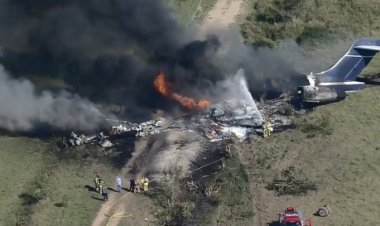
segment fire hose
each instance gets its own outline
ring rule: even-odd
[[[125,212],[123,213],[117,213],[111,216],[109,219],[108,223],[105,225],[108,226],[113,218],[127,218],[133,216],[133,214],[131,213]]]
[[[111,216],[110,217],[106,226],[108,226],[113,218],[127,218],[133,216],[133,214],[128,212],[124,212],[122,213],[118,213],[114,214]],[[127,197],[130,193],[128,193],[126,194],[117,200],[112,204],[106,208],[106,211],[110,209],[118,203],[123,199]],[[103,214],[107,217],[109,217],[106,213]]]

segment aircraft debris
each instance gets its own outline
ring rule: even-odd
[[[74,146],[78,146],[86,144],[97,144],[101,146],[102,147],[112,147],[113,145],[108,139],[107,140],[108,136],[105,136],[103,132],[102,132],[97,135],[93,135],[87,136],[83,134],[79,136],[74,132],[72,130],[69,135],[67,139],[67,145],[64,146],[69,146],[73,147]]]
[[[101,147],[106,148],[112,147],[114,145],[107,139],[103,139],[105,140],[100,141],[99,144]]]
[[[235,137],[241,142],[247,139],[260,136],[263,132],[263,126],[264,120],[270,120],[276,132],[286,128],[290,127],[293,123],[290,117],[292,115],[302,113],[293,109],[289,105],[289,98],[283,97],[279,99],[259,103],[249,104],[240,100],[232,100],[212,105],[207,111],[191,114],[171,120],[161,117],[141,123],[134,123],[126,121],[107,119],[112,126],[107,136],[102,132],[97,135],[82,135],[78,136],[75,132],[71,132],[68,137],[68,142],[69,146],[77,146],[87,144],[99,145],[104,148],[108,148],[113,146],[111,140],[124,137],[142,137],[161,133],[173,129],[177,129],[193,131],[197,131],[203,134],[211,142],[215,142]]]

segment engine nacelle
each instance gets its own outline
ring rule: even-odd
[[[338,101],[344,99],[346,95],[344,92],[338,92],[334,89],[326,87],[320,86],[315,86],[309,85],[311,86],[300,86],[297,91],[298,95],[302,102],[311,103],[326,103]]]

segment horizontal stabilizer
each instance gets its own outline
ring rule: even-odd
[[[356,49],[371,50],[376,51],[380,51],[380,46],[363,45],[362,45],[354,47]]]

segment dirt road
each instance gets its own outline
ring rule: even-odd
[[[208,15],[203,23],[200,28],[200,35],[204,36],[208,34],[213,32],[214,30],[225,29],[229,28],[236,20],[236,18],[241,12],[245,2],[244,0],[218,0],[214,7],[208,14]]]
[[[92,226],[115,226],[119,224],[121,220],[128,219],[128,224],[133,225],[154,225],[148,221],[153,218],[150,214],[150,209],[151,203],[150,199],[142,194],[132,193],[125,191],[129,183],[128,179],[132,177],[131,171],[134,166],[135,160],[137,158],[147,149],[148,144],[148,140],[144,139],[136,143],[135,150],[132,157],[125,166],[122,170],[120,174],[123,182],[122,187],[124,188],[121,193],[110,191],[109,194],[109,200],[102,205],[99,211],[92,224]],[[140,175],[134,175],[139,178]]]

